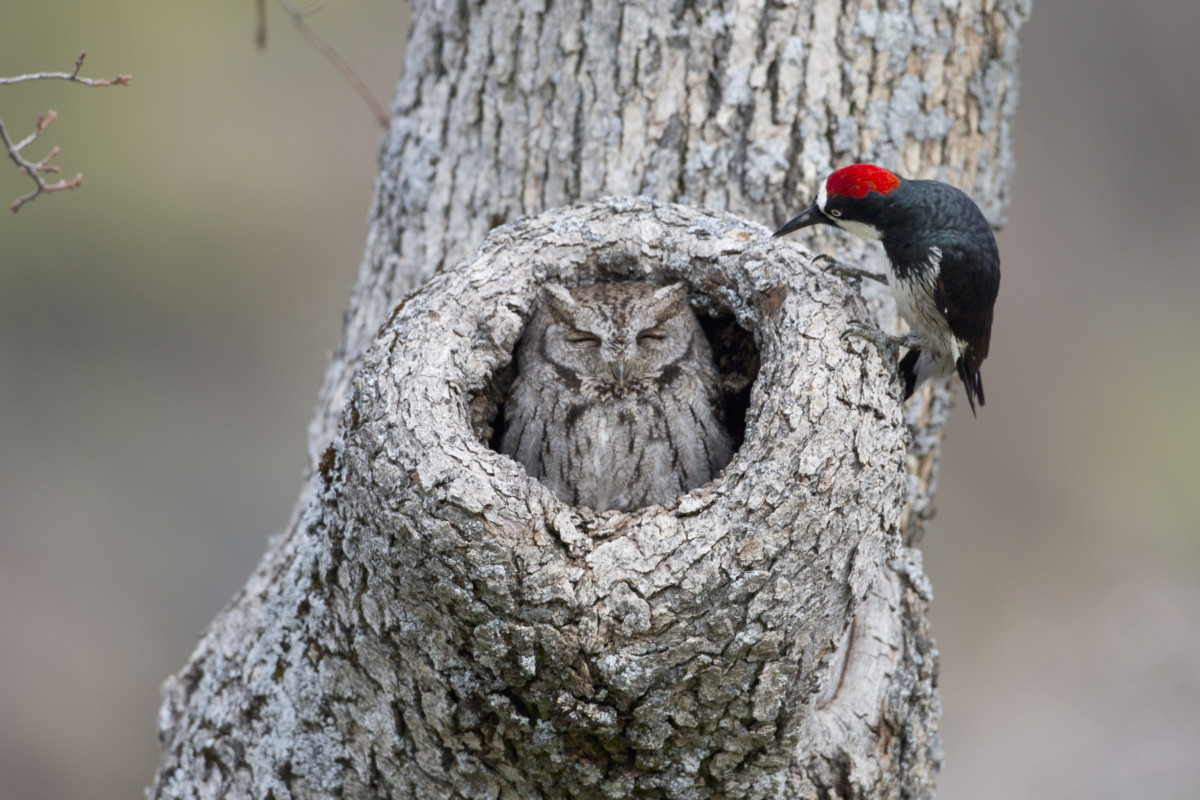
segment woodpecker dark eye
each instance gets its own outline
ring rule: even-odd
[[[842,211],[838,209],[831,209],[827,212],[830,217],[841,218],[842,216]]]
[[[666,335],[665,331],[660,327],[655,327],[642,331],[637,337],[639,343],[645,343],[649,341],[660,340],[664,339]]]

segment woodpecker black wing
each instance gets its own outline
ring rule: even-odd
[[[934,300],[939,310],[945,315],[951,331],[960,344],[961,354],[955,366],[965,388],[970,406],[974,414],[976,398],[981,407],[985,401],[979,366],[988,355],[994,303],[998,292],[1000,276],[998,250],[990,228],[980,213],[979,223],[964,231],[941,237],[942,258],[934,291]]]

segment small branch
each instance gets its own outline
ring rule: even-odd
[[[37,117],[34,131],[18,142],[13,142],[0,118],[0,138],[9,157],[23,174],[29,176],[36,186],[33,191],[16,199],[10,206],[14,214],[26,203],[31,201],[41,194],[78,188],[82,181],[82,172],[69,181],[64,178],[54,183],[47,183],[42,174],[57,174],[62,170],[49,162],[60,152],[56,145],[41,161],[29,161],[20,154],[22,150],[37,139],[57,118],[57,112],[51,108],[47,113]],[[90,79],[79,75],[86,54],[85,50],[77,57],[73,72],[40,72],[8,77],[0,77],[0,86],[35,80],[60,79],[93,87],[121,85],[128,86],[131,81],[131,75],[121,74],[112,79]]]
[[[353,68],[334,48],[307,25],[304,18],[322,9],[320,4],[316,3],[304,9],[298,8],[288,0],[279,0],[280,5],[288,15],[297,31],[316,49],[334,65],[369,106],[380,125],[386,129],[390,123],[389,115],[382,105],[374,96]],[[265,11],[262,0],[256,0],[259,10],[258,29],[256,33],[256,41],[260,47],[265,47],[266,37]]]
[[[37,126],[34,132],[17,144],[12,142],[2,120],[0,120],[0,137],[11,159],[18,167],[21,172],[27,175],[33,180],[35,187],[33,191],[18,198],[9,206],[15,214],[26,203],[31,201],[41,194],[78,188],[82,181],[82,173],[78,173],[72,180],[62,179],[55,183],[47,183],[42,176],[43,173],[60,173],[60,167],[49,163],[59,152],[59,147],[54,147],[47,156],[36,162],[30,162],[19,155],[22,148],[36,139],[46,126],[56,118],[56,112],[51,110],[45,115],[39,115]]]
[[[0,85],[6,85],[35,80],[58,79],[95,87],[120,85],[127,86],[131,84],[132,76],[127,74],[119,74],[111,79],[96,79],[80,77],[79,73],[87,51],[82,51],[76,61],[74,70],[70,73],[62,72],[42,72],[6,77],[0,76]]]

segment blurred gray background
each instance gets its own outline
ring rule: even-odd
[[[85,173],[82,190],[40,198],[16,215],[0,209],[0,796],[17,800],[137,798],[158,763],[155,724],[161,680],[182,666],[205,625],[243,584],[273,533],[286,524],[303,469],[305,428],[361,253],[380,129],[340,76],[298,37],[271,3],[271,48],[254,50],[252,3],[8,1],[0,13],[0,75],[64,68],[86,47],[88,76],[135,75],[132,88],[93,89],[56,82],[0,88],[0,115],[17,137],[49,106],[61,114],[43,141],[61,146],[64,174]],[[1200,249],[1200,4],[1190,0],[1042,0],[1025,30],[1011,222],[999,236],[1005,277],[986,371],[989,403],[976,420],[960,408],[949,428],[936,518],[923,544],[934,587],[933,628],[940,647],[946,762],[939,798],[1200,798]],[[346,0],[309,19],[351,61],[386,104],[400,68],[408,6],[385,0]],[[0,198],[6,206],[28,183],[6,162],[0,164]]]

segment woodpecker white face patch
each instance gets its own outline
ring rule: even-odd
[[[870,224],[858,221],[842,219],[835,219],[834,224],[850,233],[863,239],[876,240],[882,239],[882,232]]]

